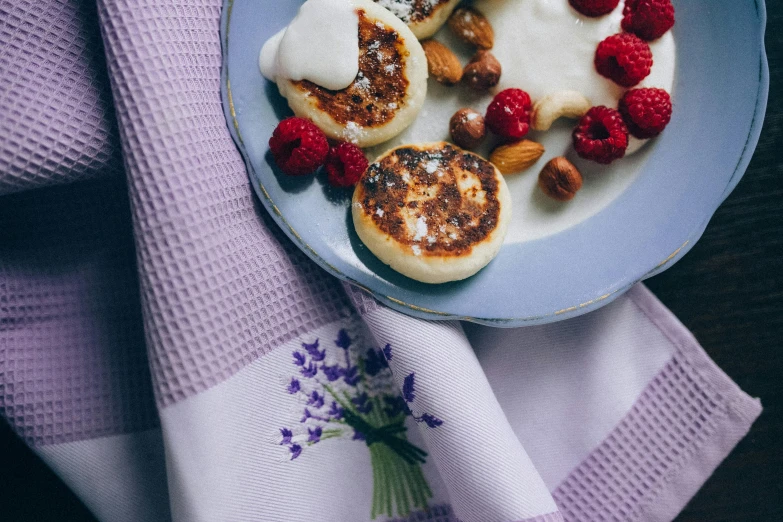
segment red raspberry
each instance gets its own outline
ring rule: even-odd
[[[598,17],[608,14],[614,10],[619,3],[619,0],[569,0],[570,5],[577,11],[582,14],[589,17]]]
[[[645,40],[651,41],[659,38],[672,28],[675,22],[675,12],[671,0],[627,0],[623,12],[622,28],[629,33],[633,33]]]
[[[369,164],[364,154],[360,148],[353,144],[344,142],[338,144],[330,149],[326,163],[327,179],[332,186],[341,187],[350,187],[356,184],[369,166]]]
[[[669,123],[672,113],[672,104],[670,96],[665,90],[656,88],[632,89],[625,93],[619,104],[619,110],[622,115],[630,133],[637,138],[646,139],[659,135]]]
[[[310,174],[319,168],[325,162],[329,149],[329,145],[325,134],[313,123],[306,119],[293,117],[281,121],[278,125],[269,141],[269,146],[276,163],[285,174],[294,176]]]
[[[488,107],[485,119],[485,123],[493,133],[503,138],[518,139],[529,133],[532,108],[531,98],[525,91],[515,88],[511,88],[502,91],[496,95]]]
[[[628,144],[628,131],[620,113],[616,110],[603,106],[598,106],[590,109],[582,118],[573,132],[573,141],[575,149],[580,157],[603,164],[608,164],[615,160],[624,157]]]
[[[623,87],[632,87],[636,85],[649,75],[653,62],[653,56],[648,44],[633,34],[623,33],[610,36],[599,44],[595,56],[595,65],[599,74],[612,80]]]

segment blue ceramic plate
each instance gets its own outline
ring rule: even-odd
[[[352,228],[349,205],[350,194],[329,188],[320,176],[294,180],[278,173],[270,160],[267,142],[279,120],[291,114],[276,88],[258,73],[258,53],[264,42],[293,18],[302,0],[227,0],[223,12],[223,102],[230,130],[247,164],[252,184],[263,204],[287,235],[318,264],[336,276],[369,290],[382,302],[402,312],[428,319],[462,319],[495,326],[516,326],[545,323],[581,314],[609,303],[637,282],[670,267],[696,243],[716,209],[735,187],[747,167],[759,137],[768,96],[768,68],[763,43],[766,18],[764,1],[694,0],[675,2],[678,17],[674,32],[677,45],[677,72],[674,89],[675,113],[668,130],[650,146],[632,179],[617,197],[592,216],[550,235],[506,244],[490,266],[465,281],[441,285],[420,284],[391,270],[364,248]]]

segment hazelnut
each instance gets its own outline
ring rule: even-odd
[[[457,111],[451,118],[449,127],[451,136],[454,143],[463,148],[467,149],[471,149],[477,146],[484,138],[486,134],[486,129],[484,119],[482,115],[476,111],[468,108],[464,108]]]
[[[485,91],[497,85],[500,79],[502,70],[501,65],[491,52],[484,50],[480,50],[474,56],[464,69],[462,78],[465,83],[472,88],[478,91]]]
[[[583,178],[577,167],[564,157],[556,157],[549,161],[544,167],[539,175],[538,184],[542,191],[547,195],[559,201],[567,201],[573,199],[576,193],[581,189],[583,182]]]

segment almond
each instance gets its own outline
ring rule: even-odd
[[[494,44],[494,31],[488,19],[481,13],[477,10],[471,7],[461,7],[453,12],[448,21],[448,25],[455,35],[466,42],[476,46],[481,49],[491,49]]]
[[[428,40],[421,43],[427,58],[429,72],[439,83],[450,86],[460,82],[463,73],[462,66],[457,57],[449,48],[437,41],[433,40]]]
[[[544,193],[550,197],[559,201],[568,201],[572,199],[581,188],[583,184],[583,178],[577,167],[564,157],[556,157],[549,161],[542,170],[539,176],[538,182],[539,186]]]
[[[538,161],[545,151],[545,148],[539,143],[529,140],[523,140],[516,142],[499,146],[490,154],[490,160],[498,169],[504,175],[520,172],[530,167]]]

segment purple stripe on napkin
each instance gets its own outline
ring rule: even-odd
[[[157,426],[158,420],[153,398],[141,319],[127,196],[120,175],[104,181],[86,183],[3,196],[0,208],[0,306],[0,413],[28,444],[39,446],[142,430]]]
[[[440,505],[436,506],[431,506],[426,512],[422,511],[418,511],[405,518],[397,518],[388,522],[461,522],[454,515],[451,506],[447,505]],[[538,516],[513,522],[563,522],[563,516],[558,512]]]
[[[677,349],[675,356],[648,385],[629,413],[601,444],[554,490],[553,495],[566,521],[600,520],[664,522],[675,518],[729,452],[747,433],[751,425],[761,412],[760,402],[748,396],[710,360],[687,329],[642,285],[638,285],[628,294],[640,309],[667,337]]]
[[[0,135],[0,195],[23,190],[109,175],[120,166],[120,161],[102,46],[94,4],[78,0],[46,0],[34,1],[0,0]]]
[[[134,223],[146,331],[157,400],[162,407],[173,404],[221,382],[270,349],[347,313],[348,301],[338,282],[324,273],[287,240],[255,202],[243,162],[227,130],[220,98],[221,48],[219,38],[220,0],[181,0],[162,3],[156,0],[103,1],[98,3],[128,179]]]

